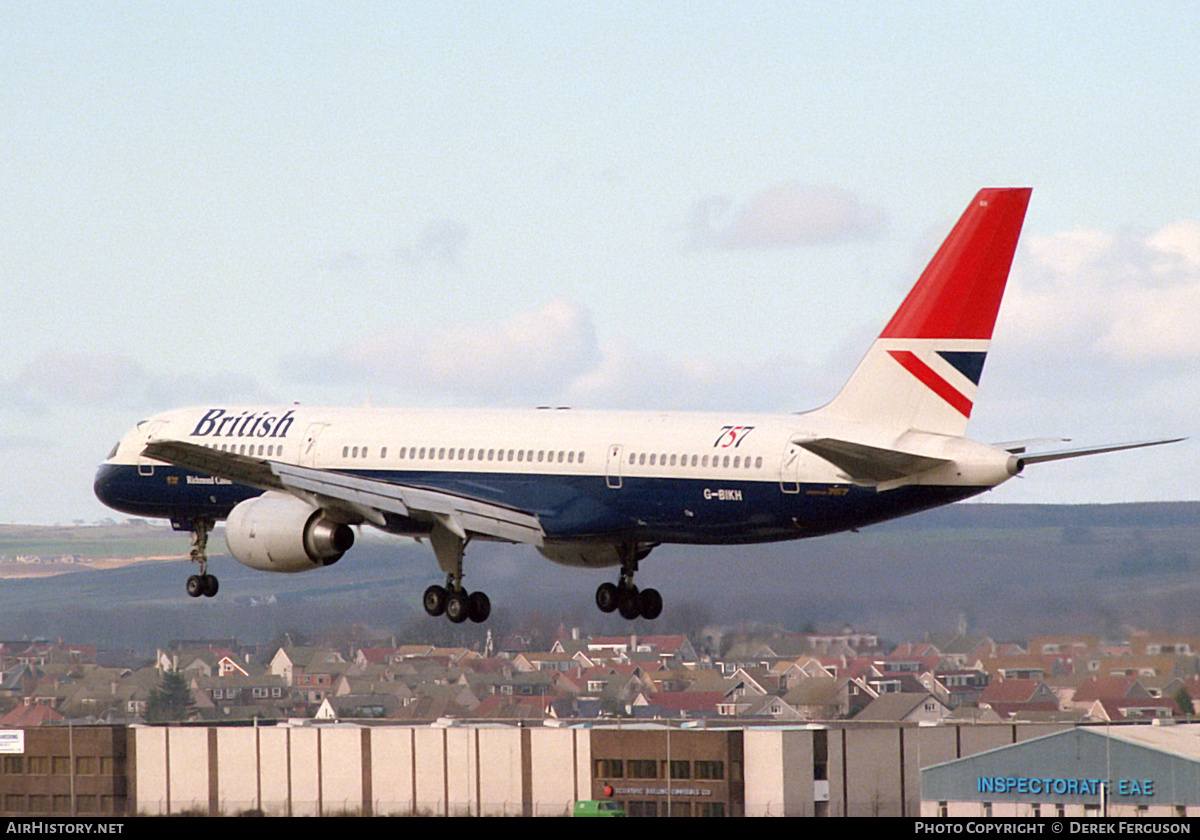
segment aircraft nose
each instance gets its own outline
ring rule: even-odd
[[[120,500],[118,489],[118,482],[119,474],[116,465],[106,463],[101,465],[97,470],[94,480],[93,488],[96,496],[101,502],[110,507],[118,507]]]

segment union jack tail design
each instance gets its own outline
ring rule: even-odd
[[[1031,192],[1028,188],[985,189],[978,193],[841,392],[824,410],[848,421],[903,431],[911,429],[961,437],[965,432]]]

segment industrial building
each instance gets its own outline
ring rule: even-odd
[[[633,816],[729,816],[1168,817],[1200,815],[1200,724],[1075,726],[1068,724],[828,724],[744,726],[614,722],[557,725],[475,724],[446,720],[424,725],[297,722],[259,726],[45,726],[0,731],[0,800],[3,816],[263,815],[481,815],[558,816],[568,814],[577,799],[612,799]]]
[[[612,798],[632,813],[649,816],[916,816],[922,812],[921,768],[1027,741],[1064,729],[1062,724],[937,725],[832,723],[785,726],[675,725],[603,721],[557,725],[473,724],[449,720],[423,725],[298,722],[266,726],[37,727],[0,731],[0,791],[5,816],[116,816],[142,814],[386,815],[390,814],[555,816],[567,814],[576,800]]]
[[[925,768],[922,772],[922,817],[1180,817],[1200,815],[1200,724],[1077,727]]]

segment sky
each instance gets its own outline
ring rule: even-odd
[[[1194,500],[1200,371],[1200,7],[1193,3],[569,3],[13,3],[0,4],[0,355],[0,521],[45,524],[117,517],[92,497],[92,473],[121,435],[150,413],[186,405],[261,403],[805,410],[831,400],[975,192],[983,186],[1032,186],[1033,195],[968,434],[986,442],[1062,436],[1082,445],[1187,434],[1192,442],[1039,466],[984,497],[987,502],[1046,503]]]

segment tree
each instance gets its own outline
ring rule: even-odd
[[[177,672],[166,671],[159,684],[151,693],[148,701],[146,717],[147,721],[153,723],[160,723],[186,720],[194,710],[191,691],[185,678]]]
[[[1187,717],[1191,717],[1195,715],[1195,711],[1193,702],[1186,688],[1181,688],[1179,692],[1175,695],[1174,700],[1179,707],[1183,715]]]

